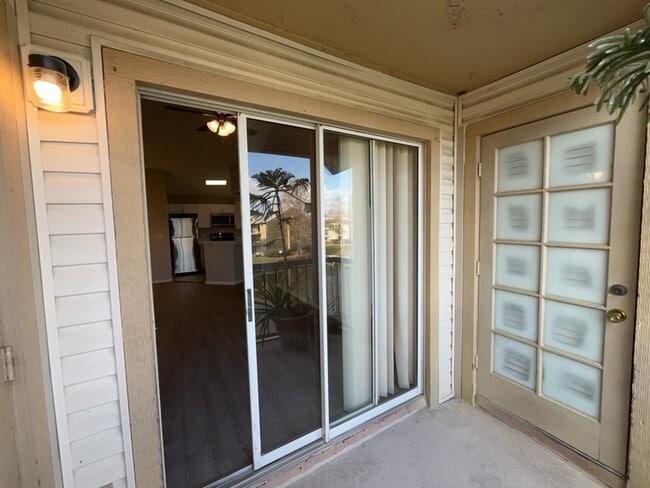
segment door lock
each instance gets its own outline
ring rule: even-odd
[[[619,296],[623,296],[627,294],[628,290],[624,285],[619,284],[615,284],[610,287],[610,293],[613,295]]]
[[[623,321],[627,318],[627,314],[622,310],[618,309],[611,309],[607,311],[606,315],[608,320],[613,323],[619,323]]]

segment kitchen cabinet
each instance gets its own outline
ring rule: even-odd
[[[171,203],[168,205],[169,213],[181,213],[179,214],[188,213],[197,214],[199,228],[207,228],[211,227],[210,216],[212,214],[235,214],[236,228],[241,228],[239,215],[239,205],[229,204],[193,204]]]
[[[168,212],[171,214],[198,214],[198,204],[173,203],[169,203],[168,206]]]
[[[198,224],[199,228],[210,228],[210,214],[212,213],[211,209],[211,205],[207,204],[198,204]]]

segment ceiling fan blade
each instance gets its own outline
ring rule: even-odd
[[[164,108],[170,110],[181,112],[190,113],[201,115],[207,117],[215,118],[218,114],[215,112],[211,112],[185,107],[170,105],[165,105]]]

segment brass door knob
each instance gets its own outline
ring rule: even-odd
[[[627,316],[627,315],[623,310],[617,309],[611,309],[607,311],[606,315],[608,320],[613,323],[619,323],[625,320]]]

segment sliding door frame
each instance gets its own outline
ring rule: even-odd
[[[438,332],[437,299],[439,287],[438,259],[439,217],[439,192],[441,148],[439,127],[376,112],[352,102],[345,105],[310,96],[287,92],[275,87],[250,82],[208,69],[203,70],[183,65],[179,61],[146,56],[137,49],[118,42],[100,40],[95,47],[103,65],[97,64],[104,81],[107,127],[102,137],[110,163],[111,192],[113,196],[118,279],[119,298],[125,346],[126,380],[130,412],[134,420],[131,426],[136,477],[147,486],[158,486],[164,482],[160,415],[151,290],[149,282],[150,270],[145,222],[146,214],[142,168],[141,140],[138,127],[139,96],[193,107],[220,108],[253,116],[275,114],[273,118],[283,122],[310,121],[318,128],[318,121],[327,120],[332,130],[344,133],[348,127],[357,129],[356,134],[406,145],[418,140],[419,183],[418,208],[419,225],[418,282],[418,387],[329,430],[325,421],[322,436],[326,442],[425,391],[430,405],[438,402]],[[322,182],[322,163],[318,164],[317,178]],[[326,404],[323,408],[323,419],[329,421]],[[326,394],[328,385],[324,383],[322,389]],[[324,367],[328,360],[321,354]],[[385,138],[378,134],[394,134]],[[324,226],[319,222],[321,236]]]
[[[238,136],[240,195],[242,222],[241,226],[243,243],[244,283],[246,294],[246,326],[251,418],[253,469],[259,469],[280,459],[324,437],[324,410],[327,402],[321,385],[321,423],[320,427],[267,452],[262,452],[258,370],[257,363],[257,340],[255,310],[255,298],[250,210],[248,142],[248,119],[306,129],[314,131],[315,144],[317,139],[317,126],[313,123],[276,118],[272,114],[260,115],[249,115],[244,111],[238,113]],[[325,302],[325,289],[318,287],[319,320],[322,318],[322,312]],[[322,368],[325,351],[322,342],[319,349],[321,370],[320,379],[322,385],[324,381]],[[318,147],[316,147],[315,161],[312,168],[316,176],[319,172],[320,164]],[[320,263],[324,258],[324,250],[319,244],[317,262]],[[317,230],[316,242],[320,243],[322,235],[320,221]],[[322,271],[319,265],[318,280],[320,284]],[[321,194],[320,187],[316,186],[316,196]],[[320,184],[320,179],[316,178],[315,186]],[[324,329],[319,321],[319,330]]]
[[[331,426],[328,412],[324,425],[326,443],[331,438],[335,438],[422,394],[423,390],[424,358],[424,305],[423,301],[424,293],[424,154],[424,144],[412,141],[325,124],[318,126],[321,142],[325,131],[337,134],[367,139],[370,144],[370,200],[373,204],[371,216],[372,262],[372,312],[373,318],[371,322],[372,340],[372,394],[373,404],[363,408],[338,424]],[[378,316],[376,281],[376,244],[375,233],[377,217],[377,208],[374,192],[374,175],[376,142],[386,142],[415,148],[417,152],[417,210],[416,229],[417,237],[416,258],[417,262],[416,267],[416,365],[417,382],[415,387],[380,404],[377,382],[377,363],[375,322],[374,317]],[[321,269],[323,276],[325,267],[325,238],[323,217],[320,223],[322,229],[319,247],[322,252]],[[321,328],[322,344],[327,345],[327,315],[325,311]],[[324,166],[324,148],[321,144],[319,151],[322,163],[319,170],[320,177],[323,178]],[[329,369],[325,367],[322,381],[329,386]],[[322,353],[327,367],[327,347]],[[328,399],[324,403],[329,405],[329,397],[323,397]],[[321,205],[320,212],[324,211]],[[324,281],[320,282],[324,287]]]

